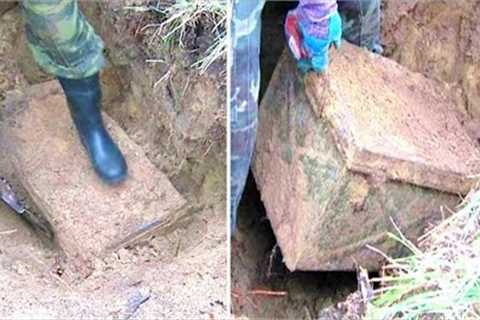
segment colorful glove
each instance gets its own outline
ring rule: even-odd
[[[298,66],[301,72],[305,73],[309,71],[322,72],[327,69],[329,62],[329,58],[328,54],[329,48],[333,43],[338,49],[341,45],[342,25],[340,16],[338,13],[336,5],[328,12],[317,12],[313,17],[311,11],[315,9],[315,5],[310,4],[308,9],[304,9],[301,4],[296,9],[289,12],[286,19],[285,26],[285,30],[289,47],[294,56],[298,62]]]

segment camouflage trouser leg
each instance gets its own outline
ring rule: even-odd
[[[258,106],[258,99],[260,80],[260,49],[261,27],[261,14],[265,0],[233,0],[231,27],[231,41],[232,55],[229,60],[231,88],[230,99],[231,116],[230,120],[231,130],[231,159],[230,192],[231,226],[233,231],[236,224],[236,213],[244,188],[248,174],[256,139]]]
[[[338,6],[339,12],[342,18],[342,22],[343,30],[342,29],[343,38],[352,43],[358,46],[365,47],[372,51],[377,51],[381,49],[380,38],[380,6],[381,0],[338,0]]]
[[[104,66],[103,47],[103,42],[85,18],[79,9],[77,0],[21,0],[25,21],[27,38],[29,46],[37,63],[47,72],[61,77],[75,79],[85,78],[98,72]]]

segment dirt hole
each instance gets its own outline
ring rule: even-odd
[[[254,318],[274,318],[315,319],[323,308],[342,300],[357,289],[357,280],[355,272],[289,272],[283,263],[281,253],[278,247],[258,191],[253,176],[249,175],[247,186],[238,211],[238,226],[237,231],[232,241],[232,302],[234,315],[244,315]]]

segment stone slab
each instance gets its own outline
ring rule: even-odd
[[[289,270],[355,270],[357,263],[373,271],[381,266],[383,258],[368,248],[368,244],[396,257],[409,252],[388,237],[388,233],[396,232],[393,222],[413,242],[430,226],[449,213],[444,207],[454,208],[459,202],[458,194],[466,193],[476,181],[475,176],[479,167],[479,151],[475,141],[470,138],[457,115],[456,106],[450,98],[450,88],[443,83],[430,80],[419,74],[413,73],[390,60],[345,43],[340,51],[331,50],[331,64],[327,73],[322,76],[309,74],[306,78],[299,73],[292,58],[286,53],[280,60],[260,106],[258,136],[254,164],[254,175],[275,235]]]
[[[169,228],[185,215],[186,201],[175,189],[166,176],[149,161],[140,147],[133,142],[114,120],[104,114],[104,118],[107,128],[125,155],[129,168],[129,177],[123,184],[114,187],[104,184],[96,175],[91,166],[71,120],[62,90],[56,80],[32,86],[22,93],[12,92],[8,94],[1,124],[2,149],[14,166],[15,174],[35,206],[52,226],[56,242],[64,252],[68,260],[74,261],[76,266],[84,271],[89,269],[93,258],[102,256],[106,252],[134,242],[150,234]]]

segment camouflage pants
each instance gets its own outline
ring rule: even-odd
[[[230,25],[231,43],[232,52],[229,60],[230,76],[230,117],[231,139],[230,203],[231,217],[231,227],[233,231],[236,224],[236,211],[242,195],[248,173],[256,139],[258,106],[257,102],[260,84],[260,61],[261,15],[265,0],[234,0]]]
[[[259,61],[261,32],[261,14],[266,0],[233,0],[231,26],[231,46],[232,50],[229,62],[231,89],[230,95],[231,159],[230,184],[230,203],[231,229],[234,230],[236,223],[236,213],[245,185],[254,150],[257,130],[258,99],[260,80],[260,65]],[[380,22],[380,0],[339,0],[338,5],[344,27],[343,36],[346,40],[360,46],[366,47],[372,50],[379,44]]]
[[[79,9],[77,0],[21,0],[25,22],[25,27],[29,46],[37,63],[47,72],[61,77],[75,79],[85,78],[98,72],[104,66],[103,43]]]

